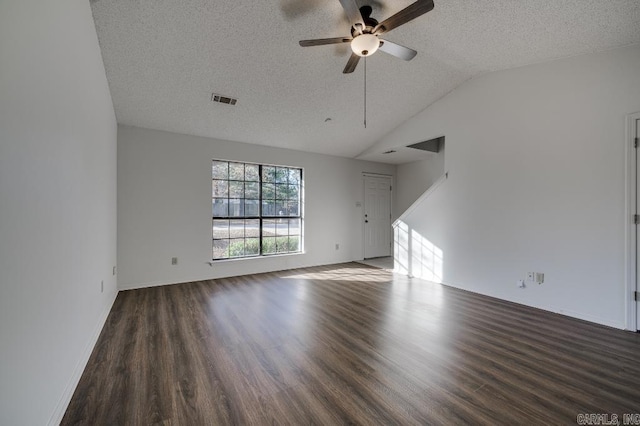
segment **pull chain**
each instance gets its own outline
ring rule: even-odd
[[[367,75],[366,70],[367,58],[368,57],[364,56],[364,127],[366,130],[366,116],[367,118],[366,111],[366,105],[367,107],[366,96],[367,91],[366,88],[366,79]]]

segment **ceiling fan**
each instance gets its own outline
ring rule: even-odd
[[[417,55],[416,51],[381,38],[380,36],[430,11],[434,8],[433,0],[418,0],[399,12],[380,23],[371,17],[372,8],[366,5],[358,8],[355,0],[339,0],[352,25],[351,30],[351,37],[341,37],[307,40],[303,40],[298,43],[303,47],[346,43],[351,43],[352,53],[342,73],[353,73],[361,57],[370,56],[379,49],[384,52],[407,61],[412,59]]]

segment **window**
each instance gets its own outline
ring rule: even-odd
[[[289,167],[213,160],[212,170],[213,260],[302,252],[302,222],[301,207],[302,169]]]

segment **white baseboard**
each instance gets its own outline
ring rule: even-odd
[[[362,259],[354,259],[348,258],[344,259],[325,260],[318,262],[305,262],[297,264],[280,267],[269,267],[244,273],[240,273],[232,272],[219,275],[213,274],[207,276],[203,276],[170,280],[157,281],[137,283],[124,283],[118,285],[118,291],[124,291],[164,286],[219,279],[248,275],[267,273],[286,271],[296,269],[339,264],[353,262],[357,262]],[[231,261],[240,262],[254,259],[239,259]],[[226,260],[222,262],[228,262]]]
[[[588,313],[579,312],[566,309],[551,305],[526,303],[525,301],[500,297],[494,294],[471,290],[463,286],[456,285],[451,283],[440,283],[443,285],[481,295],[491,297],[496,299],[550,312],[577,319],[622,330],[624,330],[624,322],[604,318]]]
[[[89,340],[86,345],[80,359],[77,364],[67,385],[47,424],[50,426],[58,426],[62,420],[76,388],[85,369],[94,348],[117,296],[118,292],[116,291],[113,296],[112,299],[101,313],[96,325],[93,330]]]

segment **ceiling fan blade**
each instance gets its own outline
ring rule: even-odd
[[[380,39],[381,43],[379,49],[380,50],[386,53],[407,61],[411,60],[417,55],[417,51],[397,44],[386,40]]]
[[[352,53],[343,71],[343,73],[347,74],[348,73],[352,73],[355,69],[360,59],[360,56],[359,56],[354,53]]]
[[[307,40],[303,40],[299,41],[300,46],[306,47],[333,44],[337,44],[349,42],[353,39],[349,38],[343,37],[336,37],[334,38],[317,39]]]
[[[360,29],[364,29],[365,27],[363,18],[361,14],[358,6],[355,0],[339,0],[348,17],[350,23],[355,27],[359,24],[361,26]]]
[[[404,9],[380,23],[375,28],[373,32],[374,34],[379,35],[392,30],[430,11],[434,8],[434,4],[433,0],[418,0]]]

